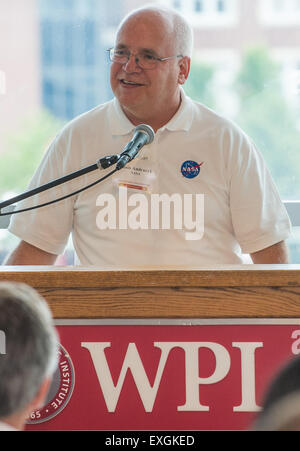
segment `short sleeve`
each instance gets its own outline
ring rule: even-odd
[[[57,255],[62,253],[68,241],[69,235],[72,229],[74,198],[70,198],[51,205],[18,214],[12,216],[8,230],[19,238],[47,252]],[[66,164],[64,155],[60,149],[62,146],[63,137],[57,137],[50,146],[43,158],[28,187],[29,190],[42,185],[66,175]],[[71,192],[74,186],[71,181],[65,184],[51,189],[21,202],[16,205],[16,210],[25,209],[49,202],[64,196]]]
[[[290,220],[284,205],[281,200],[276,186],[262,156],[248,137],[242,134],[239,139],[238,144],[233,152],[230,179],[230,206],[234,231],[243,253],[252,253],[263,249],[288,238],[291,232],[291,227]]]

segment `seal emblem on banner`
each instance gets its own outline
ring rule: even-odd
[[[73,392],[75,381],[75,376],[74,367],[70,356],[64,347],[60,345],[58,367],[54,375],[46,400],[45,404],[42,408],[37,410],[32,413],[26,423],[29,425],[39,424],[50,420],[59,414],[66,406],[70,400]]]

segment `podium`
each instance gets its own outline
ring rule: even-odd
[[[28,430],[173,430],[240,430],[249,428],[259,410],[266,388],[276,372],[289,359],[300,353],[300,265],[245,265],[190,268],[171,267],[167,269],[153,268],[107,269],[91,267],[1,267],[0,280],[22,282],[32,285],[47,301],[53,313],[61,341],[59,365],[45,406],[32,414],[27,426]]]

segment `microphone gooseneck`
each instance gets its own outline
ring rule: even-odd
[[[36,209],[50,205],[78,194],[90,188],[103,181],[125,166],[130,161],[135,158],[139,151],[143,146],[151,143],[154,139],[155,134],[153,130],[149,125],[141,124],[135,128],[132,140],[127,144],[122,153],[103,157],[94,164],[50,182],[2,202],[0,202],[0,216],[6,216]],[[115,169],[107,174],[103,177],[95,182],[76,191],[54,200],[42,204],[19,210],[3,212],[1,210],[14,204],[55,187],[96,170],[102,170],[107,169],[116,163]]]

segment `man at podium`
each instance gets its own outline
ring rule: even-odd
[[[240,264],[244,262],[243,254],[249,254],[254,263],[288,263],[288,253],[285,241],[290,233],[290,221],[263,158],[249,137],[232,122],[186,96],[183,87],[189,75],[193,44],[193,32],[185,19],[175,11],[156,7],[144,7],[129,14],[119,26],[114,48],[108,50],[111,63],[110,80],[115,99],[73,119],[57,136],[46,153],[30,184],[30,189],[57,179],[91,164],[108,155],[120,155],[135,134],[137,125],[145,124],[151,127],[155,134],[153,141],[141,149],[136,157],[101,183],[60,202],[14,216],[9,227],[10,232],[20,238],[20,243],[5,263],[9,265],[52,265],[63,251],[71,233],[78,264],[105,267],[155,266],[229,264]],[[104,169],[90,173],[22,202],[17,209],[30,208],[65,196],[95,182],[112,168]]]

